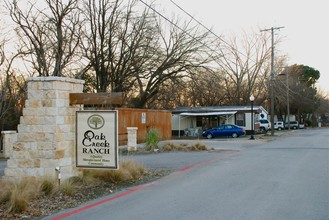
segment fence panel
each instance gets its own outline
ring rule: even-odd
[[[156,128],[158,130],[161,140],[168,140],[172,138],[171,117],[171,111],[161,110],[137,109],[117,108],[118,112],[118,121],[119,145],[127,145],[127,127],[138,127],[137,134],[137,142],[141,143],[145,142],[148,130],[152,128]]]

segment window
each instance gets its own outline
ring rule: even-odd
[[[240,113],[241,114],[236,114],[236,125],[241,126],[245,126],[245,115]]]
[[[196,126],[198,127],[202,127],[203,125],[203,120],[201,119],[204,119],[200,116],[197,116],[196,119]]]

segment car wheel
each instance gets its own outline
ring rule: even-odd
[[[235,138],[239,137],[238,136],[238,134],[236,133],[232,133],[232,137]]]
[[[207,138],[210,139],[214,138],[213,137],[213,135],[209,133],[208,135],[207,133]]]
[[[261,127],[260,129],[261,133],[266,133],[266,131],[264,127]]]

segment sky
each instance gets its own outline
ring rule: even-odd
[[[173,1],[205,26],[212,30],[217,35],[225,38],[233,35],[237,36],[242,35],[243,31],[256,31],[266,29],[273,27],[285,27],[274,32],[283,40],[275,49],[275,55],[284,55],[288,57],[288,61],[287,65],[300,64],[309,66],[320,71],[320,78],[317,84],[321,91],[329,95],[329,0],[222,0],[140,0],[141,5],[145,6],[142,1],[148,4],[154,3],[158,9],[166,13],[167,18],[171,18],[173,14],[177,14],[183,18],[189,19],[191,18],[187,15],[170,1]],[[13,27],[6,24],[5,20],[1,19],[1,24],[2,30]],[[2,31],[3,34],[7,31]]]
[[[322,91],[329,95],[329,0],[223,0],[153,0],[159,8],[164,8],[166,13],[177,13],[183,17],[190,18],[170,1],[173,1],[205,26],[212,29],[218,36],[230,36],[235,33],[236,37],[244,31],[267,29],[273,27],[285,27],[274,32],[279,35],[282,41],[276,48],[275,55],[286,55],[288,58],[287,65],[300,64],[309,66],[320,71],[320,78],[316,86]],[[151,3],[151,1],[144,0],[144,2]]]

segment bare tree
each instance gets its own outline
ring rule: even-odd
[[[13,55],[7,55],[4,51],[2,59],[3,61],[1,66],[0,64],[0,71],[3,73],[0,78],[0,130],[15,130],[19,121],[24,104],[25,100],[26,85],[25,78],[22,74],[20,76],[13,66],[14,61],[25,54],[18,53]]]
[[[68,0],[65,5],[62,0],[44,0],[43,4],[29,1],[24,2],[24,6],[20,5],[18,0],[13,0],[11,1],[6,1],[6,5],[10,13],[10,16],[17,26],[16,30],[21,43],[21,49],[30,55],[29,61],[32,65],[33,69],[41,76],[61,76],[65,75],[65,68],[69,65],[73,58],[80,42],[80,37],[81,23],[79,14],[78,1],[74,0]],[[36,6],[44,5],[46,5],[46,9],[41,9]]]
[[[161,85],[168,80],[183,78],[189,75],[191,70],[202,69],[210,60],[208,51],[210,50],[206,45],[209,36],[209,32],[204,32],[199,30],[198,26],[191,26],[189,22],[181,24],[182,23],[171,21],[167,31],[164,24],[163,26],[159,20],[157,24],[159,38],[157,38],[158,46],[154,48],[154,52],[152,55],[152,59],[147,64],[142,73],[138,75],[137,82],[138,82],[139,94],[135,99],[135,107],[146,107],[149,100],[160,92]]]
[[[157,16],[147,8],[139,14],[135,9],[136,1],[132,1],[128,5],[124,5],[122,0],[87,0],[85,4],[86,11],[85,15],[89,24],[86,34],[85,49],[87,59],[90,61],[90,65],[95,72],[98,92],[112,91],[113,92],[124,92],[130,99],[130,106],[143,108],[151,105],[157,99],[160,88],[168,82],[188,75],[188,70],[194,68],[201,66],[208,61],[207,57],[204,57],[205,43],[207,39],[208,33],[200,32],[197,26],[192,26],[188,23],[179,24],[178,21],[169,23],[161,23],[162,17]]]
[[[0,66],[4,63],[5,57],[5,53],[4,49],[5,45],[5,41],[3,40],[4,41],[0,42]]]
[[[266,99],[268,91],[268,82],[270,71],[270,62],[271,49],[268,44],[268,42],[264,34],[259,35],[259,34],[248,35],[245,32],[242,40],[238,41],[237,37],[232,37],[229,41],[222,44],[222,50],[223,57],[216,61],[225,73],[226,95],[231,101],[231,105],[249,104],[249,98],[252,93],[260,103]]]
[[[208,68],[203,70],[202,70],[197,73],[192,75],[190,80],[188,84],[189,95],[191,100],[191,106],[216,106],[223,105],[227,104],[226,89],[224,82],[223,74],[219,72],[215,72],[214,70]]]
[[[134,84],[133,77],[141,71],[140,68],[148,60],[149,52],[148,48],[154,34],[152,29],[150,16],[147,10],[139,14],[133,10],[137,2],[132,0],[128,5],[124,5],[122,0],[89,0],[85,2],[85,16],[88,23],[85,30],[84,52],[90,66],[96,75],[96,90],[99,92],[113,91],[111,92],[128,92]]]

